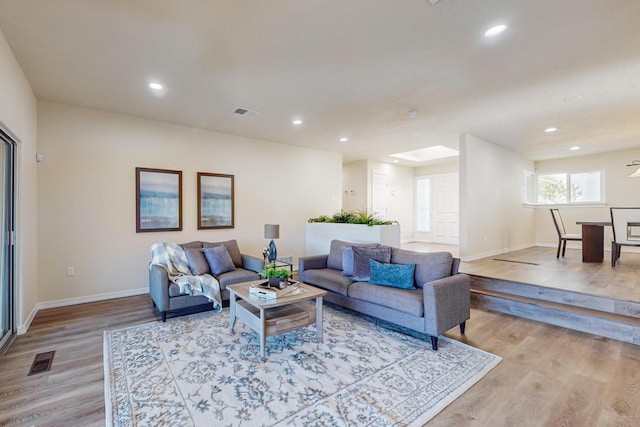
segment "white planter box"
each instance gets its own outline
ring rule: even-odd
[[[401,240],[400,235],[400,224],[368,226],[361,224],[325,223],[306,223],[306,255],[316,255],[329,253],[331,240],[337,239],[349,242],[360,243],[381,243],[389,246],[400,247]]]

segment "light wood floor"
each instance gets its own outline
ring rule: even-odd
[[[427,426],[640,426],[640,347],[505,315],[474,309],[463,338],[455,327],[447,336],[503,357],[502,363],[433,419]],[[39,311],[28,333],[18,337],[9,350],[0,360],[0,426],[104,426],[104,418],[102,345],[104,331],[157,320],[157,315],[148,296],[144,295]],[[51,371],[27,377],[28,372],[35,354],[52,350],[56,351]]]

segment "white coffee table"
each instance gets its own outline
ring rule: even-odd
[[[265,356],[266,337],[285,333],[315,324],[318,336],[322,340],[322,317],[323,297],[327,292],[304,283],[298,283],[294,286],[299,286],[300,292],[294,295],[281,297],[274,299],[266,299],[250,294],[250,288],[265,281],[263,279],[226,286],[230,294],[230,329],[233,334],[236,318],[241,320],[259,335],[260,341],[260,355],[264,360]],[[314,299],[316,304],[311,304],[307,301]]]

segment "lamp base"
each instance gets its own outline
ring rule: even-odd
[[[273,239],[271,240],[269,244],[269,252],[268,259],[271,263],[272,262],[276,261],[277,257],[277,249]]]

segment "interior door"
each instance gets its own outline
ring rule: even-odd
[[[14,251],[15,247],[15,234],[14,230],[15,214],[15,197],[14,193],[15,185],[15,142],[0,128],[0,230],[0,353],[4,352],[16,332],[15,323]]]
[[[451,244],[455,245],[459,244],[459,183],[458,174],[435,175],[431,179],[431,199],[432,237],[433,243]]]

